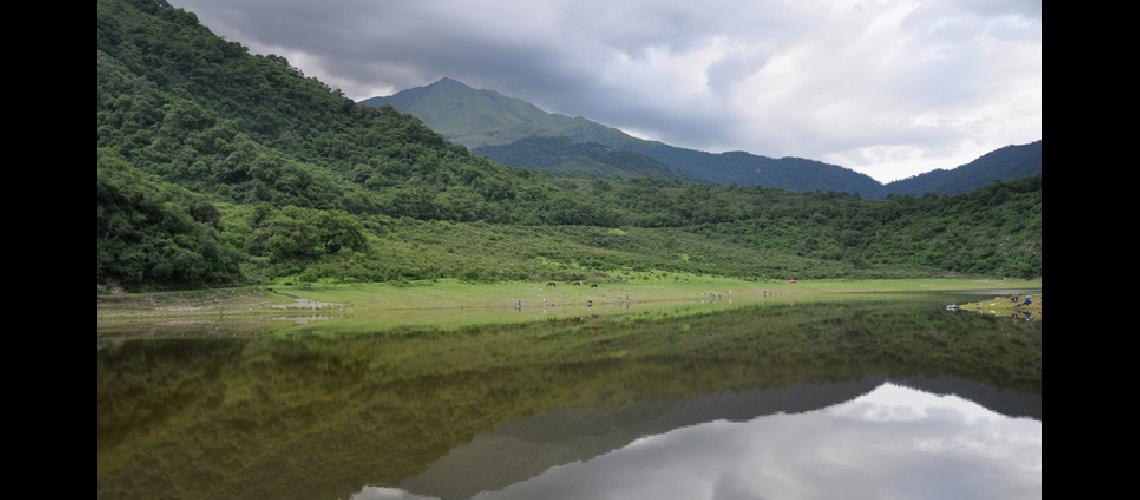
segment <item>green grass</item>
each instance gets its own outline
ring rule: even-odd
[[[858,269],[850,262],[798,254],[785,244],[748,242],[702,228],[670,228],[563,226],[515,226],[439,221],[404,221],[395,222],[384,236],[370,239],[370,257],[308,265],[306,279],[355,276],[361,281],[384,281],[428,277],[464,277],[484,280],[561,278],[574,279],[634,272],[658,271],[752,278],[777,277],[782,279],[836,277],[888,278],[922,276],[946,276],[947,272],[916,265],[872,265]]]
[[[161,333],[164,322],[169,325],[168,332],[193,335],[204,332],[237,330],[251,334],[257,328],[249,322],[258,317],[266,319],[263,332],[304,332],[313,334],[380,331],[400,327],[454,329],[477,325],[521,323],[546,320],[593,317],[652,318],[678,317],[761,304],[791,304],[841,300],[879,300],[903,297],[908,292],[1019,288],[1040,288],[1040,280],[973,280],[957,279],[859,280],[805,280],[795,284],[772,280],[751,280],[705,276],[690,273],[628,272],[613,275],[611,281],[584,280],[581,286],[558,280],[553,288],[544,281],[508,281],[493,283],[475,283],[452,279],[408,281],[404,284],[380,283],[311,283],[191,292],[148,293],[101,296],[97,317],[99,336],[131,335],[134,330]],[[298,300],[318,301],[329,306],[318,310],[281,308]],[[709,294],[720,294],[720,300],[710,301]],[[513,306],[521,300],[521,311]]]
[[[1042,295],[1037,294],[1032,296],[1032,303],[1028,306],[1024,306],[1024,296],[1020,296],[1017,302],[1011,302],[1006,296],[1001,296],[973,303],[961,305],[961,310],[997,316],[1008,316],[1015,313],[1019,315],[1029,311],[1035,319],[1040,319],[1042,314],[1043,300]]]

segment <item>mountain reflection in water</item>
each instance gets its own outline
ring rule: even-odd
[[[665,320],[554,322],[448,331],[239,338],[128,339],[101,343],[98,352],[98,498],[377,498],[502,496],[531,497],[655,497],[662,487],[684,498],[699,490],[724,496],[1018,497],[1040,491],[1041,323],[945,312],[944,305],[961,297],[932,296],[923,300],[811,304],[751,309]],[[884,404],[893,391],[907,396]]]
[[[615,407],[605,411],[562,411],[509,424],[456,449],[422,474],[394,488],[366,487],[352,497],[358,500],[388,498],[1026,498],[1041,497],[1041,423],[1038,418],[1006,416],[956,395],[941,395],[872,377],[859,382],[824,385],[801,384],[777,389],[713,395],[689,400]],[[938,391],[948,389],[997,402],[1014,414],[1040,416],[1040,398],[999,391],[964,380],[949,378],[916,379],[901,382]]]

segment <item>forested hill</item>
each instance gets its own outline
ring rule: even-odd
[[[1041,170],[1041,142],[998,149],[966,165],[949,170],[941,169],[884,185],[865,175],[846,168],[813,160],[789,157],[776,159],[744,152],[734,152],[717,154],[671,146],[662,142],[642,140],[584,118],[548,113],[528,102],[487,89],[474,89],[459,81],[446,77],[424,87],[407,89],[390,96],[374,97],[360,102],[365,105],[375,107],[391,106],[416,116],[448,138],[504,164],[573,175],[639,177],[646,174],[625,168],[626,164],[641,166],[653,161],[666,165],[685,178],[726,185],[775,187],[795,191],[838,191],[856,193],[868,198],[881,198],[889,194],[960,194],[992,183],[1039,174]],[[599,165],[597,159],[586,159],[588,150],[598,155],[599,146],[636,155],[623,157],[624,161]],[[576,150],[576,144],[592,144]]]
[[[602,126],[582,118],[547,113],[530,103],[489,90],[476,90],[459,81],[445,77],[427,86],[405,90],[391,96],[369,98],[360,104],[378,108],[389,106],[416,116],[450,140],[469,147],[475,152],[506,165],[561,174],[605,178],[603,177],[682,179],[688,176],[650,157],[606,146],[634,139],[617,129]]]
[[[746,277],[919,277],[967,273],[991,276],[1040,276],[1040,179],[1004,184],[958,197],[893,198],[877,202],[839,193],[794,193],[776,189],[713,186],[665,179],[575,178],[501,166],[445,139],[409,114],[360,106],[276,56],[258,56],[209,32],[192,14],[155,0],[99,0],[97,6],[97,279],[100,285],[121,285],[132,289],[193,287],[292,280],[384,281],[448,277],[471,279],[566,279],[653,270],[694,272]]]
[[[891,182],[885,186],[887,192],[892,194],[915,195],[930,193],[946,195],[964,193],[997,182],[1042,174],[1042,140],[1027,144],[1003,147],[986,154],[971,162],[951,170],[939,169],[902,180]]]
[[[775,187],[795,191],[839,191],[856,193],[869,198],[880,198],[885,195],[881,184],[868,176],[849,169],[817,161],[794,158],[775,159],[743,152],[716,154],[671,146],[661,142],[642,140],[584,118],[547,113],[531,103],[490,90],[474,89],[459,81],[446,77],[427,86],[404,90],[391,96],[370,98],[360,103],[374,107],[390,106],[416,116],[449,139],[496,158],[529,159],[536,164],[572,164],[576,155],[550,150],[544,159],[535,154],[533,137],[565,137],[576,143],[596,143],[613,149],[641,155],[669,166],[689,179],[727,185]]]
[[[686,177],[678,171],[658,161],[643,155],[610,148],[595,142],[574,142],[567,137],[555,136],[530,136],[505,146],[486,146],[473,149],[476,153],[486,156],[499,163],[515,167],[546,171],[562,175],[575,175],[599,178],[612,176],[622,178],[649,178],[675,180],[682,180]]]
[[[528,102],[487,89],[474,89],[457,80],[445,77],[424,87],[407,89],[391,96],[374,97],[360,102],[366,106],[377,108],[388,105],[417,117],[452,141],[470,147],[506,145],[531,136],[569,136],[580,142],[594,142],[612,144],[635,139],[614,128],[606,127],[583,118],[548,113]]]

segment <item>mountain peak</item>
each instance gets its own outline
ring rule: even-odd
[[[464,83],[458,80],[453,79],[446,76],[443,77],[428,86],[435,86],[439,85],[444,86],[456,86],[464,88],[471,88]]]
[[[1036,143],[1036,156],[1031,145],[999,149],[977,162],[991,167],[968,169],[959,174],[937,173],[903,183],[893,183],[888,187],[868,176],[848,168],[794,156],[785,156],[778,159],[738,150],[717,154],[671,146],[663,142],[642,140],[583,117],[547,113],[531,103],[488,89],[474,89],[457,80],[444,76],[428,86],[405,90],[393,96],[365,101],[370,106],[389,104],[403,112],[413,114],[447,138],[508,165],[533,167],[541,165],[544,169],[566,168],[571,160],[588,166],[584,171],[598,172],[598,162],[644,167],[637,175],[645,175],[650,165],[678,171],[684,177],[725,185],[777,187],[794,191],[826,190],[852,192],[871,198],[880,198],[891,192],[907,194],[928,189],[940,194],[953,187],[955,193],[969,191],[993,181],[1040,173],[1040,142]],[[593,143],[613,150],[601,152],[596,148],[546,141],[524,140],[536,137],[563,137],[574,143]],[[637,163],[618,152],[641,155]],[[977,183],[964,183],[962,177],[976,178]],[[927,178],[948,176],[936,182]],[[631,173],[627,167],[620,175]]]

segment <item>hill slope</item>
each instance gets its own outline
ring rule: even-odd
[[[607,147],[595,142],[576,143],[565,137],[555,136],[551,137],[531,136],[505,146],[486,146],[474,148],[473,152],[484,155],[502,164],[516,167],[547,171],[562,175],[579,175],[600,178],[612,176],[623,178],[650,178],[674,180],[684,179],[684,175],[663,163],[646,156]]]
[[[798,193],[759,187],[722,187],[663,179],[594,179],[563,177],[503,166],[448,141],[411,115],[359,106],[276,56],[257,56],[210,33],[192,14],[155,0],[100,0],[97,5],[98,281],[133,288],[173,288],[295,280],[379,281],[450,277],[470,279],[567,279],[655,269],[746,277],[925,277],[962,273],[1005,276],[1040,276],[1040,178],[998,185],[961,196],[867,200],[839,193]]]
[[[492,90],[474,89],[459,81],[445,77],[425,87],[407,89],[391,96],[375,97],[360,102],[365,106],[378,107],[390,105],[401,111],[416,116],[433,129],[439,131],[449,140],[473,148],[477,147],[509,144],[529,136],[571,136],[578,142],[592,141],[607,144],[629,137],[617,129],[602,126],[583,118],[547,113],[530,103]]]
[[[742,152],[715,154],[635,138],[620,131],[582,118],[548,113],[525,101],[490,90],[472,88],[458,81],[446,77],[427,86],[405,90],[391,96],[371,98],[360,102],[366,106],[381,107],[387,105],[416,116],[449,139],[472,148],[503,146],[492,150],[498,155],[530,156],[529,152],[511,153],[510,149],[527,149],[531,143],[518,141],[534,136],[545,137],[552,136],[569,138],[574,142],[593,142],[616,149],[646,156],[671,167],[690,179],[728,185],[773,187],[797,191],[827,190],[857,193],[865,197],[876,198],[884,196],[881,184],[870,177],[845,168],[816,161],[794,158],[775,159]],[[566,156],[557,156],[545,162],[555,164],[566,161]]]
[[[744,152],[711,153],[640,139],[583,118],[548,113],[528,102],[487,89],[474,89],[456,80],[445,77],[429,85],[405,90],[391,96],[375,97],[360,102],[366,106],[379,107],[388,105],[421,118],[425,124],[452,140],[508,165],[574,175],[640,177],[645,174],[628,165],[643,165],[652,160],[668,166],[685,178],[726,185],[775,187],[795,191],[834,191],[856,193],[868,198],[881,198],[889,194],[959,194],[993,183],[1041,173],[1041,142],[998,149],[968,164],[949,170],[941,169],[884,185],[865,175],[846,168],[813,160],[790,157],[776,159]],[[624,162],[600,166],[583,151],[574,151],[564,142],[555,143],[535,137],[568,139],[573,143],[594,143],[640,156],[626,157]]]
[[[884,187],[889,194],[918,195],[929,193],[948,195],[968,192],[998,181],[1004,181],[1041,174],[1043,157],[1042,150],[1042,140],[1027,144],[1003,147],[986,154],[971,162],[950,170],[938,169],[902,180],[891,182]]]

